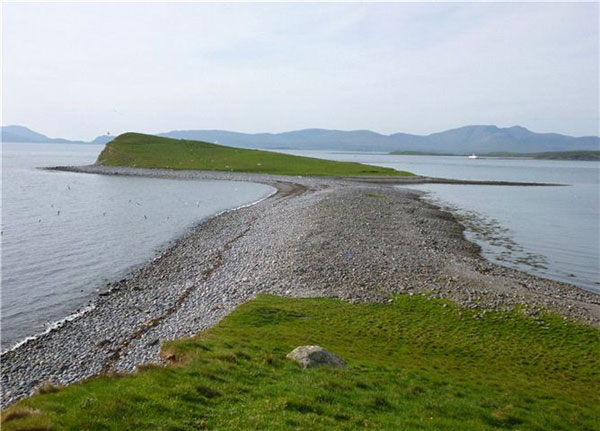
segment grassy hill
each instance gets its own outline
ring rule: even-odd
[[[198,141],[181,140],[134,133],[124,133],[108,143],[98,158],[98,163],[107,166],[120,166],[144,168],[162,168],[178,170],[195,170],[226,171],[289,175],[314,176],[403,176],[412,174],[388,168],[345,162],[338,162],[265,151],[236,148]]]
[[[549,314],[529,317],[520,312],[482,312],[458,307],[448,301],[403,295],[386,304],[352,304],[334,299],[286,299],[264,295],[239,307],[217,326],[192,338],[165,343],[162,355],[170,361],[168,367],[146,366],[133,375],[95,378],[63,388],[44,386],[36,396],[19,402],[2,413],[2,430],[345,430],[369,429],[386,430],[596,430],[600,416],[600,331]],[[317,344],[345,358],[348,369],[302,369],[284,356],[294,348],[306,344]]]

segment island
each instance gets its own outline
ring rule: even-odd
[[[525,158],[547,160],[571,160],[592,161],[596,161],[600,160],[600,151],[554,151],[548,152],[526,153],[508,152],[496,151],[496,152],[479,153],[479,157],[492,158]],[[399,151],[390,152],[389,154],[394,155],[413,155],[436,156],[466,156],[469,154],[453,153],[421,152],[419,151]]]

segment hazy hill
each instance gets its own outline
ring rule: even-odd
[[[252,134],[219,130],[176,130],[159,134],[159,136],[181,139],[206,141],[224,145],[245,148],[356,151],[376,151],[381,152],[404,151],[455,154],[502,152],[519,153],[533,153],[563,151],[600,151],[600,138],[595,136],[575,137],[552,133],[536,133],[519,126],[502,128],[492,125],[475,125],[462,127],[428,135],[417,135],[402,133],[386,135],[367,130],[344,131],[321,129],[308,129],[278,133],[262,133]],[[2,141],[7,142],[33,142],[82,143],[63,139],[53,139],[22,126],[2,126]],[[105,144],[115,138],[109,135],[102,135],[90,142],[96,144]]]
[[[166,132],[160,135],[175,138],[200,140],[247,148],[284,149],[316,149],[348,151],[415,151],[464,154],[473,152],[480,153],[496,151],[502,151],[522,153],[536,152],[585,150],[589,151],[600,150],[600,137],[574,137],[551,133],[536,133],[522,127],[499,128],[495,126],[466,126],[424,136],[401,133],[385,135],[366,130],[344,131],[320,129],[309,129],[273,134],[269,133],[251,134],[214,130],[191,130]]]
[[[112,135],[101,135],[90,141],[90,144],[100,144],[104,145],[111,141],[116,137]]]
[[[226,145],[247,148],[280,149],[309,149],[314,150],[319,149],[353,151],[390,151],[396,148],[389,136],[366,130],[350,131],[345,131],[321,129],[306,129],[302,130],[279,133],[268,133],[250,134],[217,130],[197,130],[175,131],[159,134],[167,137],[208,141]]]
[[[573,137],[551,133],[534,133],[523,127],[517,126],[506,128],[499,128],[495,126],[467,126],[421,137],[417,142],[403,136],[397,142],[402,148],[398,149],[444,152],[465,153],[476,152],[483,153],[495,151],[502,151],[522,153],[533,152],[562,151],[585,150],[600,150],[600,137]]]
[[[59,138],[52,138],[32,130],[23,126],[11,125],[9,126],[2,126],[1,129],[2,142],[13,142],[46,143],[84,143],[80,141],[75,141]]]

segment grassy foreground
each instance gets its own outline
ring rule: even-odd
[[[44,393],[18,403],[2,414],[2,430],[13,430],[345,430],[370,429],[393,430],[597,430],[600,418],[600,330],[566,321],[552,314],[530,318],[519,312],[482,314],[458,307],[447,301],[403,295],[386,304],[351,304],[333,299],[285,299],[264,295],[240,307],[217,326],[192,338],[168,343],[162,353],[172,361],[169,367],[147,366],[133,375],[117,377],[99,377],[61,389],[46,387]],[[296,346],[316,343],[344,357],[349,369],[319,369],[303,370],[284,356]]]
[[[266,151],[236,148],[198,141],[181,140],[135,133],[124,133],[108,143],[97,160],[101,165],[146,168],[164,168],[178,170],[195,170],[226,171],[289,175],[316,176],[403,176],[412,174],[382,167],[346,162],[339,162]]]

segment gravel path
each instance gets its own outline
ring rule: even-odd
[[[480,257],[478,247],[464,239],[462,226],[450,214],[420,200],[418,192],[392,187],[400,181],[415,182],[414,178],[391,182],[366,182],[354,179],[283,177],[234,173],[150,170],[90,166],[69,169],[82,172],[119,175],[140,175],[188,179],[226,179],[251,181],[273,185],[279,190],[276,194],[254,205],[227,212],[202,223],[157,258],[113,286],[94,301],[93,310],[51,332],[2,355],[2,403],[4,407],[29,394],[41,383],[68,384],[102,372],[133,371],[138,364],[161,361],[159,350],[162,341],[192,335],[215,324],[238,305],[260,292],[294,297],[317,296],[337,297],[352,301],[382,301],[397,293],[426,293],[432,296],[450,298],[465,306],[485,311],[526,303],[534,314],[540,307],[552,309],[569,318],[600,327],[600,295],[493,264]]]

